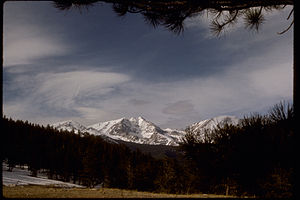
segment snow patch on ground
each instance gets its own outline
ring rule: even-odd
[[[8,166],[6,163],[2,163],[2,184],[6,186],[28,185],[50,185],[60,187],[78,187],[83,188],[83,186],[78,185],[70,183],[60,181],[49,179],[43,174],[42,173],[38,173],[37,177],[34,177],[30,176],[30,172],[25,168],[26,169],[21,169],[20,167],[16,166],[16,168],[13,168],[12,172],[8,171]]]

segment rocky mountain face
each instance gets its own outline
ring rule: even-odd
[[[72,131],[73,129],[76,134],[79,131],[83,133],[86,132],[90,134],[103,136],[111,138],[111,139],[137,143],[141,144],[160,145],[170,145],[175,146],[179,143],[181,138],[185,133],[184,131],[169,129],[164,130],[152,123],[148,121],[141,117],[136,118],[132,118],[128,119],[124,118],[99,123],[86,127],[78,123],[71,120],[57,123],[52,125],[55,128],[62,130]]]
[[[204,139],[206,134],[210,134],[212,130],[218,127],[218,125],[221,126],[225,124],[226,123],[234,125],[237,125],[239,121],[239,120],[237,117],[233,116],[220,116],[216,117],[198,122],[191,125],[187,127],[188,130],[194,134],[198,135],[203,141]]]
[[[128,142],[132,142],[141,144],[160,145],[167,145],[178,146],[180,142],[182,137],[185,135],[185,131],[167,128],[168,129],[162,129],[153,123],[148,121],[141,117],[135,118],[129,118],[131,119],[123,118],[99,123],[85,127],[77,122],[70,120],[53,124],[52,126],[60,130],[74,131],[76,133],[80,132],[83,133],[88,133],[94,135],[98,135],[103,137],[112,141],[117,141],[119,140]],[[210,119],[201,121],[193,124],[187,127],[192,131],[197,133],[201,133],[208,129],[214,129],[217,125],[217,124],[226,122],[234,124],[238,124],[238,119],[233,116],[221,116],[214,118]]]

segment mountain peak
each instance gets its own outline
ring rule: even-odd
[[[78,133],[78,131],[83,132],[86,130],[86,127],[77,122],[73,120],[68,120],[60,122],[59,122],[52,125],[52,127],[54,127],[60,130],[73,131],[73,129],[75,133]]]
[[[89,134],[101,136],[105,138],[110,138],[113,140],[120,140],[137,143],[143,144],[160,145],[172,145],[177,146],[185,134],[185,131],[181,131],[174,129],[162,129],[153,123],[140,116],[136,118],[132,117],[128,119],[123,117],[118,119],[99,123],[86,127],[73,120],[69,120],[53,124],[52,126],[60,130],[65,130],[70,131],[74,130],[75,133],[82,132],[88,132]],[[223,115],[216,117],[212,118],[195,123],[189,126],[190,130],[196,134],[202,134],[206,130],[212,130],[217,127],[218,123],[225,123],[238,124],[239,119],[234,116]]]
[[[212,120],[219,122],[228,121],[235,121],[239,119],[235,116],[227,115],[222,115],[217,117],[212,118]]]
[[[204,120],[194,123],[191,125],[187,127],[191,132],[200,136],[204,136],[206,134],[210,131],[218,127],[218,125],[222,125],[222,124],[226,123],[235,125],[238,124],[239,120],[237,117],[228,115],[222,115],[220,116],[219,116]]]
[[[184,134],[182,132],[174,133],[177,131],[171,131],[163,130],[157,126],[153,123],[140,116],[136,118],[132,117],[129,119],[123,117],[119,119],[102,122],[86,127],[82,126],[78,123],[71,120],[57,123],[52,125],[57,128],[70,131],[75,130],[75,134],[79,131],[84,131],[89,133],[93,135],[98,135],[103,137],[107,137],[111,138],[115,140],[121,140],[129,142],[133,142],[142,144],[161,145],[178,145],[180,137],[179,136]]]
[[[138,120],[142,120],[146,121],[145,118],[141,117],[143,116],[138,116]]]
[[[76,124],[80,124],[79,123],[75,121],[70,119],[71,120],[67,120],[55,123],[56,124],[74,124],[72,123]]]
[[[148,122],[146,119],[141,116],[136,117],[138,118],[134,117],[129,118],[129,121],[134,122],[142,122],[143,121]]]

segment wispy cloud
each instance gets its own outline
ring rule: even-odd
[[[130,80],[130,77],[122,74],[105,72],[89,71],[71,71],[73,72],[53,73],[42,73],[16,82],[14,87],[18,88],[25,84],[29,84],[33,86],[30,82],[35,82],[33,90],[28,90],[28,93],[18,98],[22,98],[22,102],[20,99],[15,99],[14,105],[19,108],[19,113],[23,113],[28,116],[30,114],[24,110],[31,109],[36,111],[36,114],[40,114],[40,112],[44,112],[50,116],[55,113],[58,116],[64,116],[64,113],[70,116],[75,115],[79,116],[83,114],[84,107],[93,108],[98,105],[98,101],[107,95],[114,93],[118,86],[120,84]],[[10,112],[15,113],[16,110],[11,107],[9,103],[4,105],[4,111],[10,113]]]
[[[294,92],[292,91],[293,85],[293,71],[291,66],[293,66],[290,64],[280,64],[267,68],[263,68],[252,72],[247,75],[250,82],[250,86],[254,89],[258,91],[258,93],[263,94],[266,96],[278,96],[284,98],[291,98],[291,94]]]
[[[127,81],[131,79],[128,76],[121,74],[105,72],[85,71],[77,71],[73,72],[69,72],[52,74],[41,74],[36,78],[42,80],[47,80],[42,82],[41,81],[41,85],[38,89],[36,95],[40,95],[47,101],[47,105],[51,108],[57,108],[73,110],[78,111],[76,107],[85,106],[93,106],[97,105],[97,101],[101,101],[101,99],[107,95],[112,93],[116,90],[118,85]]]
[[[141,115],[160,125],[175,128],[184,128],[188,124],[221,114],[229,114],[242,115],[257,111],[267,106],[271,106],[270,102],[276,103],[282,99],[290,99],[292,95],[291,87],[292,81],[292,66],[288,63],[282,63],[271,66],[261,62],[259,66],[251,65],[259,61],[254,59],[239,64],[248,66],[247,68],[236,66],[238,65],[229,66],[225,72],[216,75],[191,79],[168,82],[149,83],[137,80],[125,74],[110,72],[84,71],[76,71],[56,73],[43,73],[30,77],[26,76],[15,81],[15,87],[21,87],[28,88],[28,95],[24,94],[15,101],[8,103],[4,102],[4,113],[23,113],[25,118],[32,118],[37,115],[43,115],[45,121],[54,120],[58,121],[70,118],[78,120],[88,124],[124,117],[137,116]]]
[[[194,110],[194,105],[192,104],[187,100],[183,100],[173,103],[169,103],[162,111],[162,113],[173,115],[182,115],[187,113],[195,111]]]
[[[163,127],[182,128],[191,123],[224,114],[241,115],[260,110],[281,100],[292,98],[292,34],[288,33],[282,36],[277,35],[277,15],[271,16],[275,18],[263,26],[265,33],[256,35],[247,33],[245,29],[239,26],[228,35],[219,39],[206,37],[205,34],[209,35],[209,22],[204,15],[186,21],[187,29],[182,37],[175,36],[165,30],[157,29],[149,32],[149,27],[133,17],[129,17],[128,21],[121,23],[120,19],[105,17],[106,8],[102,7],[91,11],[90,15],[77,16],[74,12],[64,18],[59,17],[44,4],[45,15],[38,21],[27,21],[20,23],[21,16],[10,15],[10,21],[5,16],[4,31],[4,103],[3,108],[6,115],[45,124],[68,119],[73,119],[88,124],[124,117],[141,116]],[[19,10],[23,12],[28,11],[28,16],[33,19],[38,6],[34,12],[20,6]],[[71,20],[76,15],[76,24]],[[60,27],[58,31],[55,27]]]
[[[135,99],[130,99],[128,100],[129,104],[131,104],[137,106],[142,106],[146,104],[150,103],[150,102],[146,100],[137,99],[133,98]]]
[[[61,56],[72,52],[72,48],[70,46],[63,42],[62,38],[60,38],[56,35],[54,35],[40,28],[30,24],[24,24],[15,26],[11,26],[5,22],[4,27],[4,38],[3,36],[4,44],[4,67],[12,65],[25,64],[32,64],[35,60],[52,56]]]

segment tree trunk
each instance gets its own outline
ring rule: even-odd
[[[229,190],[230,188],[228,182],[226,185],[226,196],[230,195],[229,194]]]

